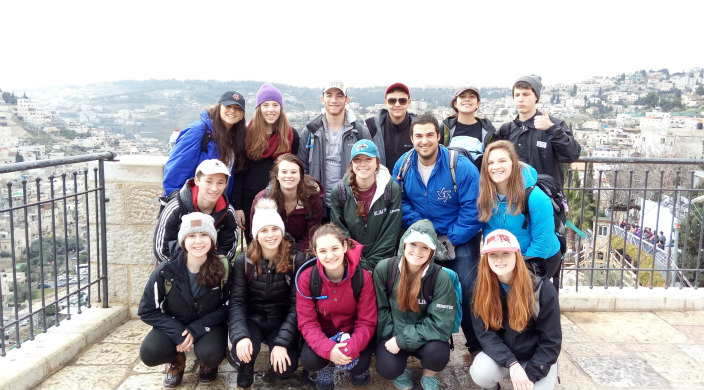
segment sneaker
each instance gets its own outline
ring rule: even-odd
[[[410,390],[413,388],[413,384],[409,369],[407,367],[402,374],[393,380],[393,383],[396,388],[400,390]]]
[[[254,368],[253,363],[241,363],[240,366],[236,381],[238,388],[245,389],[249,388],[253,384],[254,378]]]
[[[437,378],[435,376],[431,377],[426,376],[422,376],[420,383],[421,383],[421,387],[425,390],[438,390],[439,388],[439,382]]]
[[[218,372],[218,367],[212,368],[205,367],[205,366],[201,364],[199,368],[199,382],[202,383],[208,383],[212,382],[217,378]]]
[[[368,368],[366,371],[360,374],[354,375],[351,374],[351,381],[354,386],[363,386],[370,382],[370,372]]]
[[[316,389],[319,390],[332,390],[334,386],[334,377],[335,365],[329,365],[322,369],[317,372],[317,376],[315,381]]]

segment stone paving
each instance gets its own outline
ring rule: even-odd
[[[672,312],[566,312],[562,314],[563,344],[559,364],[560,382],[556,389],[704,389],[704,311]],[[139,345],[150,328],[138,320],[131,320],[120,326],[108,336],[95,343],[73,361],[37,386],[36,390],[67,390],[72,389],[119,390],[162,389],[163,367],[147,367],[138,360]],[[468,353],[460,348],[465,339],[455,333],[455,345],[459,346],[452,354],[449,365],[439,376],[441,389],[480,389],[472,381],[469,374],[471,359]],[[236,373],[224,360],[217,380],[209,384],[199,384],[194,354],[189,353],[186,374],[180,388],[189,390],[236,389]],[[256,367],[256,376],[252,389],[315,389],[312,384],[299,378],[282,381],[269,380],[266,374],[268,369],[268,355],[264,346]],[[383,379],[372,370],[372,381],[360,389],[395,389],[392,383]],[[342,390],[355,388],[344,373],[336,372],[335,389]],[[421,371],[417,359],[409,360],[416,389],[421,389],[419,382]],[[509,380],[501,383],[502,389],[513,389]]]

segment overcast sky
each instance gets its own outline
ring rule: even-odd
[[[129,79],[171,78],[180,79],[252,80],[316,87],[338,78],[352,88],[356,86],[388,85],[398,81],[414,86],[451,86],[468,81],[480,86],[510,86],[517,77],[530,73],[540,74],[547,85],[585,80],[596,75],[612,76],[637,70],[669,68],[670,73],[703,66],[704,0],[642,1],[621,0],[571,1],[442,0],[267,1],[99,1],[45,1],[11,0],[0,3],[0,88],[20,92],[24,89]]]

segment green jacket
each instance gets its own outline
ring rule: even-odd
[[[401,210],[401,195],[399,185],[392,179],[386,167],[381,165],[376,177],[377,188],[373,198],[372,204],[366,221],[356,214],[357,203],[349,183],[349,175],[345,175],[342,180],[346,194],[344,205],[340,204],[339,185],[334,186],[331,195],[331,221],[341,228],[346,236],[355,240],[364,246],[362,253],[361,264],[364,269],[372,272],[379,261],[393,256],[396,249],[398,235],[401,230],[402,219]],[[389,208],[385,199],[384,192],[390,193]]]
[[[387,291],[387,268],[393,259],[385,259],[378,264],[374,271],[373,276],[378,308],[377,336],[380,341],[395,336],[400,348],[407,351],[415,351],[421,347],[429,341],[448,341],[451,336],[456,314],[456,296],[452,282],[448,274],[439,268],[431,304],[427,305],[423,300],[422,285],[418,295],[420,313],[399,311],[396,298],[401,273],[399,269],[391,295]],[[430,235],[438,246],[437,239],[432,223],[428,220],[420,220],[411,225],[401,239],[401,243],[413,229]],[[434,257],[423,272],[422,279],[426,279],[433,270]],[[400,268],[404,262],[399,262]]]

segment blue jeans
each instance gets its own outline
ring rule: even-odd
[[[482,349],[474,332],[471,318],[472,314],[472,296],[477,275],[480,250],[481,233],[477,233],[474,237],[464,244],[455,247],[455,260],[440,262],[437,263],[454,271],[458,274],[462,288],[462,307],[463,315],[461,324],[461,328],[467,340],[466,346],[472,351],[477,351]]]

